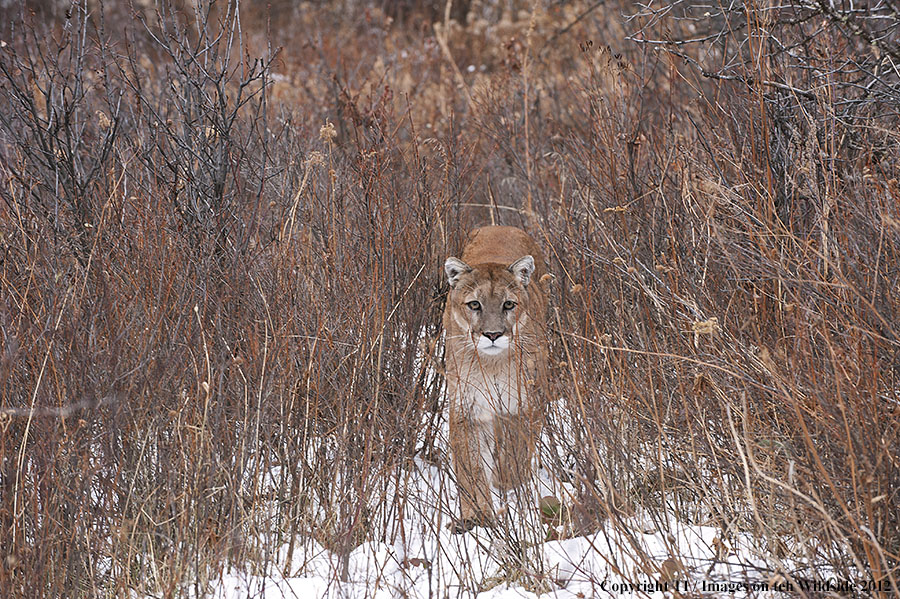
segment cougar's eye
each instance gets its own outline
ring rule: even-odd
[[[503,303],[503,310],[508,311],[512,310],[517,306],[516,302],[509,300],[508,300]]]
[[[470,310],[477,311],[481,310],[481,305],[479,301],[472,300],[474,301],[467,302],[467,305]]]

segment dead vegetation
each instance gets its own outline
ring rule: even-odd
[[[552,376],[559,401],[548,415],[544,465],[579,489],[570,510],[576,533],[633,513],[718,527],[723,548],[734,534],[751,533],[780,577],[842,576],[900,583],[900,340],[897,329],[900,268],[897,12],[891,1],[862,8],[843,3],[745,4],[726,10],[677,3],[651,8],[624,2],[471,3],[465,24],[443,20],[443,10],[347,1],[338,3],[207,3],[126,7],[82,1],[1,9],[0,83],[0,592],[5,597],[179,596],[205,593],[207,582],[229,567],[267,571],[284,543],[299,553],[306,537],[344,554],[364,539],[394,535],[414,457],[445,461],[437,436],[443,404],[441,381],[433,373],[445,286],[440,265],[469,229],[486,221],[526,227],[546,247],[552,283]]]

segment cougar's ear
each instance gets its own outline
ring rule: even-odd
[[[467,264],[455,257],[448,257],[444,264],[444,269],[447,275],[449,284],[454,289],[461,275],[471,271],[472,269]]]
[[[515,275],[522,285],[527,287],[535,270],[535,263],[533,257],[530,255],[526,255],[512,263],[508,268],[509,271]]]

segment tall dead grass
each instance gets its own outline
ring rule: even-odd
[[[789,61],[743,62],[742,79],[697,68],[703,59],[732,60],[730,40],[666,52],[625,37],[690,33],[691,20],[629,15],[629,5],[570,2],[500,19],[488,3],[474,4],[466,25],[399,26],[377,9],[349,2],[339,22],[328,5],[272,6],[273,20],[258,6],[144,9],[141,23],[121,9],[73,3],[66,13],[7,9],[0,60],[0,298],[0,595],[21,597],[125,596],[130,589],[157,596],[203,595],[226,567],[270,571],[285,543],[291,560],[310,538],[344,556],[364,539],[396,537],[415,456],[446,464],[438,433],[443,403],[438,322],[446,287],[439,266],[472,226],[486,222],[524,226],[545,245],[552,273],[554,405],[548,415],[542,463],[579,490],[571,505],[576,533],[637,514],[664,524],[671,518],[718,527],[723,548],[742,533],[751,533],[772,571],[790,579],[824,574],[891,581],[896,590],[900,536],[897,294],[900,260],[897,116],[886,92],[864,96],[851,81],[796,93],[756,81],[793,82],[799,67]],[[844,56],[863,64],[872,48],[847,44],[826,19],[822,34],[798,47],[809,56]],[[346,560],[334,579],[348,577]]]

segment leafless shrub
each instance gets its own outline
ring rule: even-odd
[[[765,5],[742,3],[721,7],[703,4],[667,3],[644,7],[631,17],[635,31],[628,38],[684,61],[706,79],[736,82],[754,96],[760,110],[752,136],[759,136],[760,149],[766,153],[766,185],[781,219],[789,221],[791,212],[804,212],[804,203],[831,171],[856,171],[869,155],[877,162],[894,139],[889,132],[895,127],[900,96],[900,73],[897,69],[900,20],[893,2],[838,3],[813,1]],[[836,143],[831,161],[825,163],[821,157]]]
[[[90,23],[85,9],[75,7],[62,28],[55,32],[48,27],[22,25],[17,32],[19,40],[5,47],[0,65],[5,84],[2,91],[7,108],[0,116],[0,127],[4,138],[3,151],[5,175],[10,178],[11,186],[4,186],[3,198],[8,208],[33,213],[49,228],[40,232],[62,237],[69,246],[68,253],[84,264],[90,253],[89,234],[103,207],[100,200],[114,184],[110,179],[112,154],[120,124],[121,91],[109,78],[110,47],[100,41],[104,33]],[[95,105],[89,107],[85,97],[100,89]],[[43,42],[44,37],[56,37],[56,46],[47,47]]]
[[[890,581],[900,552],[897,298],[900,246],[894,26],[885,3],[863,13],[838,4],[715,9],[654,4],[623,20],[629,3],[563,2],[510,22],[478,18],[437,30],[387,22],[376,8],[356,3],[218,7],[141,9],[137,25],[113,8],[74,3],[68,17],[49,11],[7,22],[0,54],[0,300],[0,594],[16,597],[110,595],[134,590],[157,596],[205,595],[210,581],[231,568],[264,573],[289,567],[317,543],[345,557],[333,577],[348,578],[349,552],[364,540],[409,538],[400,515],[424,509],[409,492],[423,460],[444,467],[438,318],[445,291],[439,265],[471,226],[487,222],[525,226],[545,245],[553,274],[553,400],[547,414],[541,466],[575,490],[563,507],[570,534],[600,530],[627,550],[633,516],[664,529],[674,520],[717,527],[722,548],[746,533],[773,571],[794,579],[828,573]],[[543,569],[534,544],[549,533],[535,514],[488,533],[505,548],[500,577],[539,591],[557,583]],[[420,533],[436,534],[452,510],[442,505]],[[501,581],[470,581],[472,590]],[[652,572],[655,556],[638,558]]]

